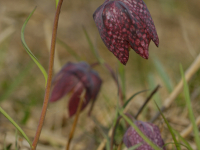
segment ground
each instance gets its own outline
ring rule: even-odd
[[[47,71],[53,19],[55,11],[55,1],[42,0],[26,1],[28,0],[6,1],[0,1],[0,66],[1,70],[0,75],[0,105],[20,126],[31,140],[33,139],[41,111],[45,87],[45,82],[42,74],[26,52],[22,45],[20,36],[21,29],[24,22],[32,10],[37,6],[36,10],[27,25],[25,32],[25,39],[28,46]],[[135,114],[153,89],[159,84],[161,87],[157,93],[141,114],[138,119],[144,121],[150,121],[152,117],[156,114],[157,110],[153,100],[156,100],[161,107],[173,91],[181,79],[180,70],[180,64],[182,64],[184,71],[188,69],[199,54],[200,45],[199,41],[200,31],[199,27],[200,1],[178,0],[179,1],[167,0],[152,0],[150,1],[144,0],[152,16],[159,37],[160,43],[158,49],[152,41],[149,48],[150,57],[147,61],[131,50],[129,60],[125,67],[126,99],[135,93],[147,89],[151,90],[135,97],[127,107],[127,112],[131,114]],[[58,39],[63,41],[75,51],[82,59],[90,64],[97,62],[95,57],[91,50],[83,31],[84,26],[98,51],[101,57],[116,71],[119,67],[119,63],[112,53],[107,50],[100,37],[92,16],[94,11],[105,1],[84,0],[80,1],[72,0],[64,0],[60,17],[58,31]],[[104,138],[99,126],[107,132],[111,127],[114,120],[118,97],[116,85],[110,74],[100,66],[93,68],[98,71],[103,81],[102,87],[92,113],[92,117],[87,117],[87,111],[89,107],[81,113],[71,146],[71,150],[90,150],[97,149],[102,142]],[[68,118],[67,106],[69,97],[68,96],[57,102],[49,104],[44,126],[38,146],[38,150],[59,150],[65,149],[65,148],[74,118]],[[188,112],[185,103],[185,98],[183,92],[181,91],[170,106],[164,113],[172,127],[182,134],[195,150],[194,134],[190,131],[184,134],[191,122],[188,116]],[[11,144],[13,150],[15,147],[15,142],[17,138],[19,149],[28,149],[28,145],[19,133],[16,139],[16,128],[0,113],[0,149]],[[200,100],[199,76],[200,72],[198,69],[191,78],[189,82],[190,95],[195,118],[199,117],[200,109],[199,98]],[[61,43],[57,42],[56,49],[57,55],[54,69],[54,73],[58,72],[61,67],[69,61],[74,62],[78,62]],[[161,117],[154,122],[159,126],[163,138],[166,143],[171,142],[172,138],[168,130]],[[121,140],[126,127],[123,122],[116,138],[118,144]],[[169,146],[168,149],[174,149]]]

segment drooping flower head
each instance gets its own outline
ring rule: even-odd
[[[158,146],[162,148],[164,146],[164,142],[162,138],[158,127],[155,125],[151,123],[148,123],[140,121],[135,121],[135,123],[138,127],[143,133],[144,134],[153,142]],[[123,139],[124,144],[129,148],[137,144],[141,143],[142,145],[135,150],[154,150],[151,146],[146,143],[134,129],[135,128],[129,127],[124,136]],[[163,149],[164,150],[166,150],[165,146]]]
[[[97,72],[91,69],[91,68],[87,63],[83,62],[78,63],[76,64],[70,62],[66,64],[54,78],[53,81],[53,85],[54,85],[50,99],[50,102],[54,102],[60,99],[64,96],[70,92],[72,92],[72,95],[69,101],[68,108],[70,117],[74,115],[76,113],[82,92],[85,90],[86,91],[85,98],[82,105],[82,110],[86,107],[90,100],[96,101],[95,100],[96,98],[101,86],[102,81],[99,76]]]
[[[149,12],[143,0],[115,0],[113,1],[109,0],[105,0],[104,4],[102,5],[94,12],[93,17],[98,28],[101,37],[104,43],[107,47],[124,65],[127,63],[129,56],[129,46],[137,53],[147,60],[149,55],[148,50],[149,44],[151,40],[158,46],[159,45],[159,41],[155,27],[153,21]]]

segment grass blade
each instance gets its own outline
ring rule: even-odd
[[[198,126],[196,124],[194,114],[192,109],[190,97],[188,85],[186,81],[182,66],[180,66],[181,75],[183,80],[184,88],[184,92],[185,96],[186,104],[188,108],[189,116],[192,123],[194,135],[194,137],[197,147],[198,150],[200,150],[200,140]]]
[[[164,83],[167,88],[168,92],[171,92],[173,89],[173,87],[170,79],[167,74],[167,71],[165,71],[163,66],[159,60],[155,59],[154,58],[154,63],[156,68],[158,72],[158,73],[162,79]]]
[[[173,129],[170,125],[167,120],[158,106],[156,102],[155,103],[163,118],[171,134],[175,145],[177,149],[177,150],[181,150],[180,145],[177,141],[176,137],[173,131]]]
[[[194,150],[192,149],[191,149],[185,145],[181,143],[178,143],[179,145],[184,147],[190,150]],[[171,142],[167,143],[163,146],[165,146],[172,144],[175,145],[175,143]]]
[[[156,145],[148,138],[143,134],[140,130],[132,121],[133,120],[130,120],[127,116],[123,114],[123,111],[119,111],[119,113],[128,123],[130,125],[134,128],[137,133],[141,136],[144,141],[148,144],[155,150],[161,150],[161,148],[160,148]]]
[[[31,142],[27,136],[24,132],[12,118],[0,107],[0,112],[13,124],[16,128],[23,136],[27,141],[29,144],[31,148],[32,143],[31,145]]]
[[[125,108],[132,99],[139,94],[150,90],[142,90],[144,91],[140,91],[134,94],[124,103],[123,108]]]
[[[174,130],[173,130],[178,137],[185,145],[186,148],[187,146],[187,149],[192,150],[193,150],[189,143],[178,133],[180,132],[178,132]]]
[[[25,21],[22,27],[21,32],[21,38],[22,44],[26,51],[29,55],[39,68],[43,74],[45,79],[45,84],[46,86],[48,76],[47,75],[46,71],[45,70],[41,64],[40,64],[38,60],[35,56],[31,51],[27,45],[25,41],[24,35],[24,31],[27,24],[29,20],[33,14],[36,8],[34,8],[34,9]]]
[[[148,84],[151,90],[152,89],[157,86],[156,85],[156,83],[155,85],[156,81],[153,74],[151,73],[149,73],[148,76]],[[159,93],[155,93],[155,96],[154,94],[153,99],[155,99],[155,100],[159,107],[160,106],[162,105],[162,103]],[[156,106],[155,107],[156,109]]]
[[[119,67],[118,71],[119,69],[119,73],[121,84],[122,94],[123,102],[126,98],[126,87],[125,80],[126,82],[125,77],[125,72],[124,65],[123,64],[119,62]]]

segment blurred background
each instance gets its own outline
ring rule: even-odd
[[[33,62],[23,47],[21,41],[21,29],[24,22],[32,10],[37,6],[36,10],[27,25],[25,31],[25,39],[28,46],[47,71],[52,28],[55,10],[55,0],[41,0],[1,0],[0,3],[0,105],[22,128],[32,140],[34,136],[42,106],[45,87],[45,81],[43,76],[39,69]],[[151,41],[149,49],[150,56],[148,60],[143,59],[131,49],[128,63],[124,67],[125,75],[126,99],[135,93],[147,89],[153,90],[159,83],[162,87],[159,91],[153,98],[161,106],[166,98],[173,90],[181,78],[180,71],[180,63],[186,71],[199,53],[200,47],[199,36],[200,38],[200,1],[196,0],[144,0],[152,16],[159,37],[160,43],[158,48]],[[57,54],[54,69],[54,73],[58,72],[63,65],[68,62],[78,62],[69,52],[69,47],[77,53],[82,59],[90,64],[97,62],[97,60],[91,51],[83,30],[84,26],[94,45],[97,49],[100,55],[113,69],[117,73],[120,65],[117,59],[104,45],[100,37],[92,16],[94,12],[105,0],[64,0],[60,17],[57,38],[65,43],[57,42],[56,49]],[[90,150],[97,149],[104,138],[102,132],[107,133],[112,125],[115,116],[118,97],[117,87],[109,72],[100,66],[96,66],[94,70],[98,71],[103,81],[102,87],[94,107],[91,118],[87,117],[87,109],[81,113],[73,140],[72,139],[71,150]],[[38,149],[47,149],[51,150],[64,149],[66,144],[70,129],[73,122],[73,118],[68,118],[67,103],[68,105],[68,96],[55,103],[50,103],[47,114]],[[185,106],[184,96],[182,92],[176,99],[170,108],[164,114],[172,126],[180,132],[184,130],[190,123],[187,110]],[[11,143],[13,149],[15,146],[15,129],[11,123],[0,113],[0,149],[3,149],[4,143],[8,147]],[[190,81],[189,85],[195,117],[198,117],[200,108],[199,102],[200,96],[200,71],[197,71]],[[127,112],[134,114],[136,113],[150,92],[146,92],[139,95],[128,105]],[[157,111],[155,104],[152,100],[139,117],[139,120],[145,121],[149,121]],[[168,132],[168,130],[160,117],[155,123],[160,127],[163,139],[167,142],[171,142],[171,136]],[[117,131],[116,140],[118,144],[121,140],[126,127],[123,122]],[[27,144],[19,133],[18,137],[20,149],[28,149]],[[189,133],[186,138],[192,145],[195,149],[193,134]]]

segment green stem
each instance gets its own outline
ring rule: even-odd
[[[17,124],[4,110],[0,107],[0,112],[12,123],[23,136],[27,141],[31,147],[31,142],[27,136],[24,132]]]
[[[59,16],[63,0],[59,0],[59,3],[58,3],[55,15],[53,29],[51,45],[50,54],[49,62],[48,75],[47,85],[46,87],[44,100],[41,114],[37,130],[33,141],[31,149],[34,150],[35,150],[39,139],[44,122],[45,117],[48,105],[49,98],[50,96],[50,92],[52,77],[53,67],[54,61],[55,47],[56,41],[57,31]]]

